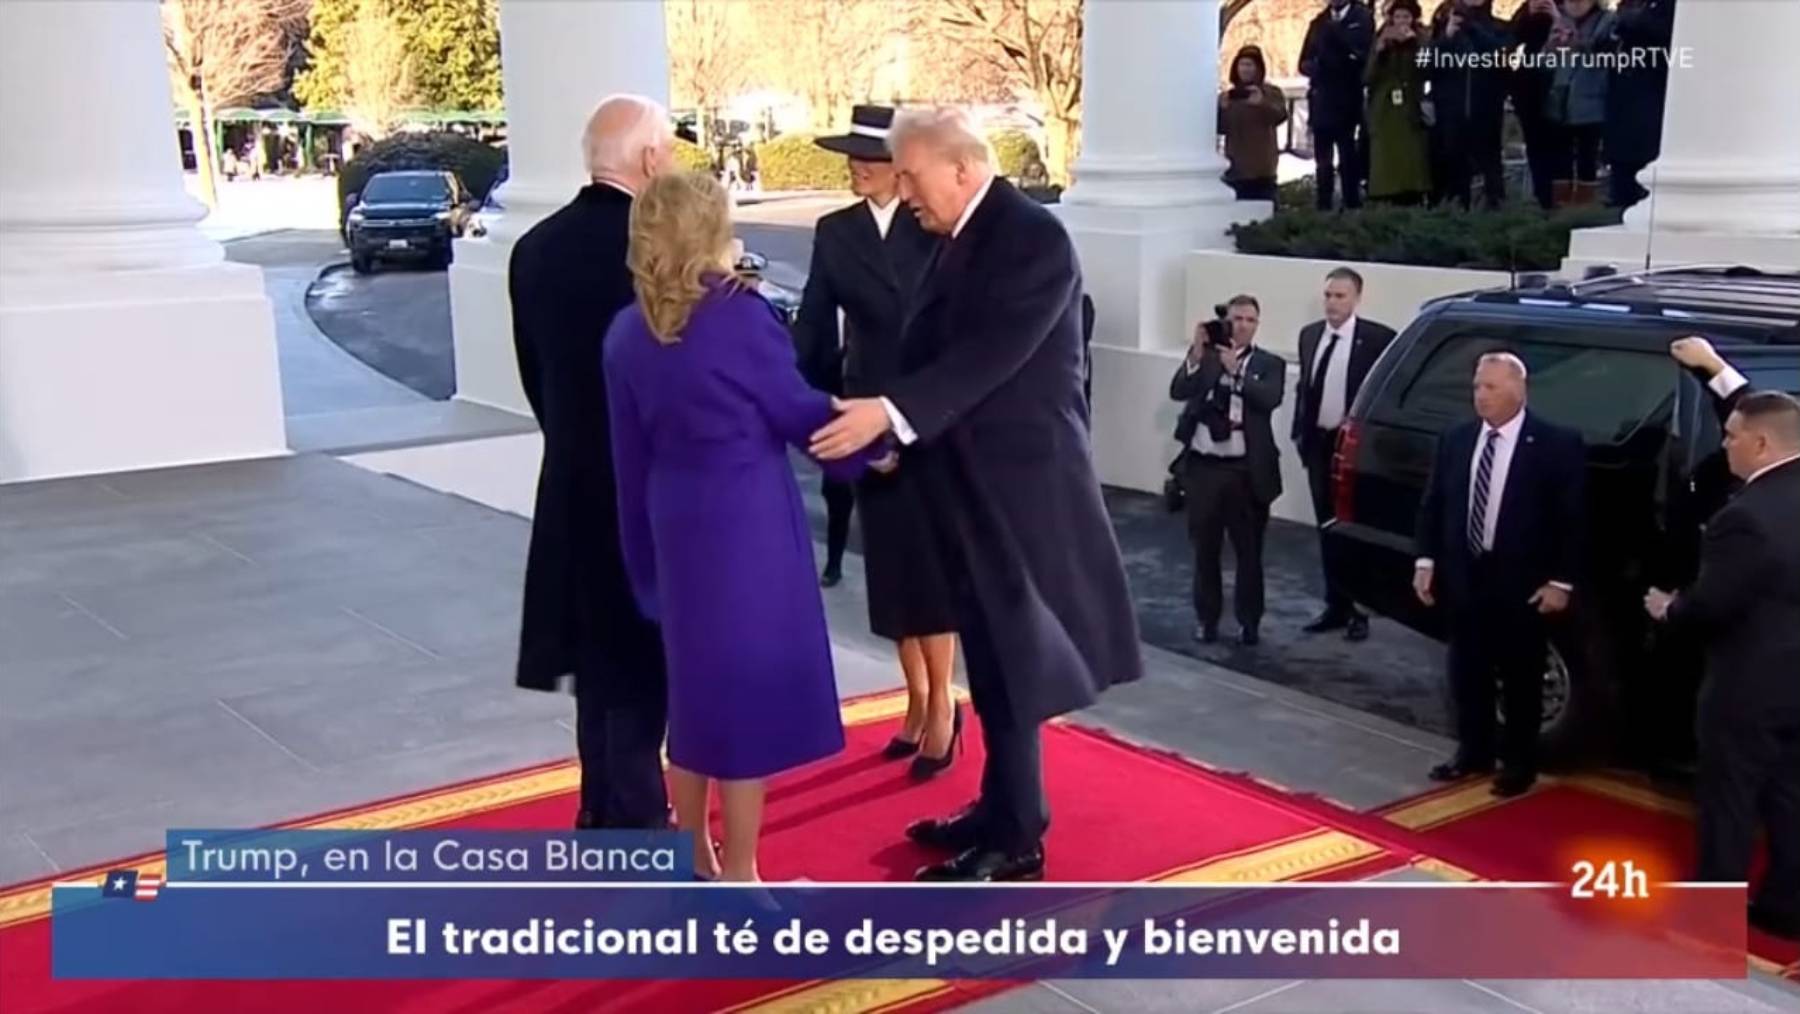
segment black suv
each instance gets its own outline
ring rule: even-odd
[[[370,273],[378,259],[422,260],[435,267],[447,267],[452,258],[452,238],[460,237],[479,203],[464,188],[454,173],[439,171],[391,171],[372,175],[348,211],[345,231],[353,267],[359,273]]]
[[[1650,626],[1640,603],[1646,587],[1666,581],[1668,560],[1692,558],[1699,535],[1691,521],[1683,525],[1679,508],[1695,469],[1720,447],[1720,425],[1708,393],[1668,355],[1673,339],[1702,334],[1757,388],[1800,393],[1800,273],[1770,274],[1744,268],[1685,268],[1606,276],[1572,284],[1540,281],[1506,290],[1470,293],[1432,301],[1383,354],[1359,393],[1339,442],[1334,467],[1335,516],[1327,532],[1342,560],[1342,582],[1361,603],[1418,630],[1441,638],[1441,616],[1419,604],[1412,592],[1415,520],[1439,433],[1472,416],[1470,380],[1478,356],[1501,348],[1518,354],[1530,369],[1530,410],[1582,433],[1588,446],[1589,538],[1586,574],[1569,621],[1557,624],[1545,669],[1544,749],[1562,760],[1609,752],[1618,740],[1622,679],[1649,679]]]

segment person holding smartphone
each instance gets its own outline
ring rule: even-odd
[[[1422,13],[1416,0],[1391,0],[1386,9],[1386,19],[1376,39],[1376,48],[1368,72],[1368,111],[1371,157],[1368,191],[1371,199],[1396,204],[1411,205],[1422,204],[1431,187],[1428,134],[1422,109],[1426,81],[1418,57],[1424,37],[1421,31]]]
[[[1238,200],[1274,200],[1280,147],[1276,128],[1288,119],[1287,103],[1281,90],[1267,83],[1265,58],[1259,46],[1247,45],[1240,49],[1232,64],[1231,86],[1219,95],[1218,132],[1225,137],[1225,152],[1229,165],[1223,180],[1234,189]]]

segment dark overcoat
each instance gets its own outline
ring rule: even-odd
[[[1058,218],[998,178],[957,237],[945,241],[910,310],[902,345],[905,373],[884,392],[919,436],[902,454],[900,469],[917,469],[930,494],[933,527],[991,642],[997,672],[969,672],[975,694],[1028,724],[1089,705],[1109,686],[1138,679],[1143,674],[1136,621],[1121,558],[1092,459],[1081,331],[1081,275],[1073,245]]]
[[[816,227],[811,265],[796,326],[805,376],[818,389],[856,397],[876,394],[901,374],[901,332],[908,302],[938,242],[904,205],[896,208],[885,239],[866,200],[821,217]],[[924,514],[927,509],[918,479],[905,469],[890,474],[870,473],[857,482],[856,495],[861,514],[869,622],[872,632],[895,641],[953,630],[952,594]],[[843,342],[837,334],[842,313]]]
[[[509,283],[515,343],[523,388],[543,432],[544,444],[527,565],[517,679],[520,687],[555,690],[565,674],[579,677],[578,690],[621,705],[665,694],[664,661],[658,628],[639,614],[622,559],[602,350],[604,337],[615,315],[635,298],[626,259],[631,198],[624,191],[594,183],[519,239],[511,257]]]

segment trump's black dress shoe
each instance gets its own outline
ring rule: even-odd
[[[1439,764],[1430,769],[1428,776],[1434,782],[1452,782],[1469,776],[1490,774],[1493,770],[1493,763],[1468,760],[1459,757]]]
[[[1043,879],[1045,855],[1042,845],[1038,844],[1026,850],[1012,853],[976,847],[965,850],[952,859],[920,868],[915,880],[926,882],[983,882],[1038,881]]]
[[[958,854],[975,846],[980,838],[980,823],[971,811],[966,810],[950,818],[928,818],[913,822],[904,831],[909,840],[928,847]]]
[[[842,582],[842,573],[839,567],[828,565],[821,574],[820,585],[824,588],[834,588]]]
[[[1495,780],[1490,790],[1491,794],[1500,798],[1510,798],[1522,795],[1531,789],[1536,780],[1536,775],[1528,772],[1502,770]]]
[[[1242,628],[1239,635],[1239,644],[1245,647],[1257,647],[1260,643],[1260,636],[1258,628],[1254,625],[1249,625]]]

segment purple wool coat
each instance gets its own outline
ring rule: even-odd
[[[696,306],[677,343],[659,343],[636,303],[617,314],[606,336],[604,353],[623,554],[634,594],[643,612],[659,623],[668,663],[670,761],[687,770],[725,780],[763,777],[838,753],[845,746],[829,640],[803,499],[788,459],[788,447],[806,448],[810,434],[833,417],[829,396],[810,388],[799,372],[791,338],[771,306],[754,292],[719,282]],[[834,477],[851,481],[885,450],[880,447],[827,468]]]

